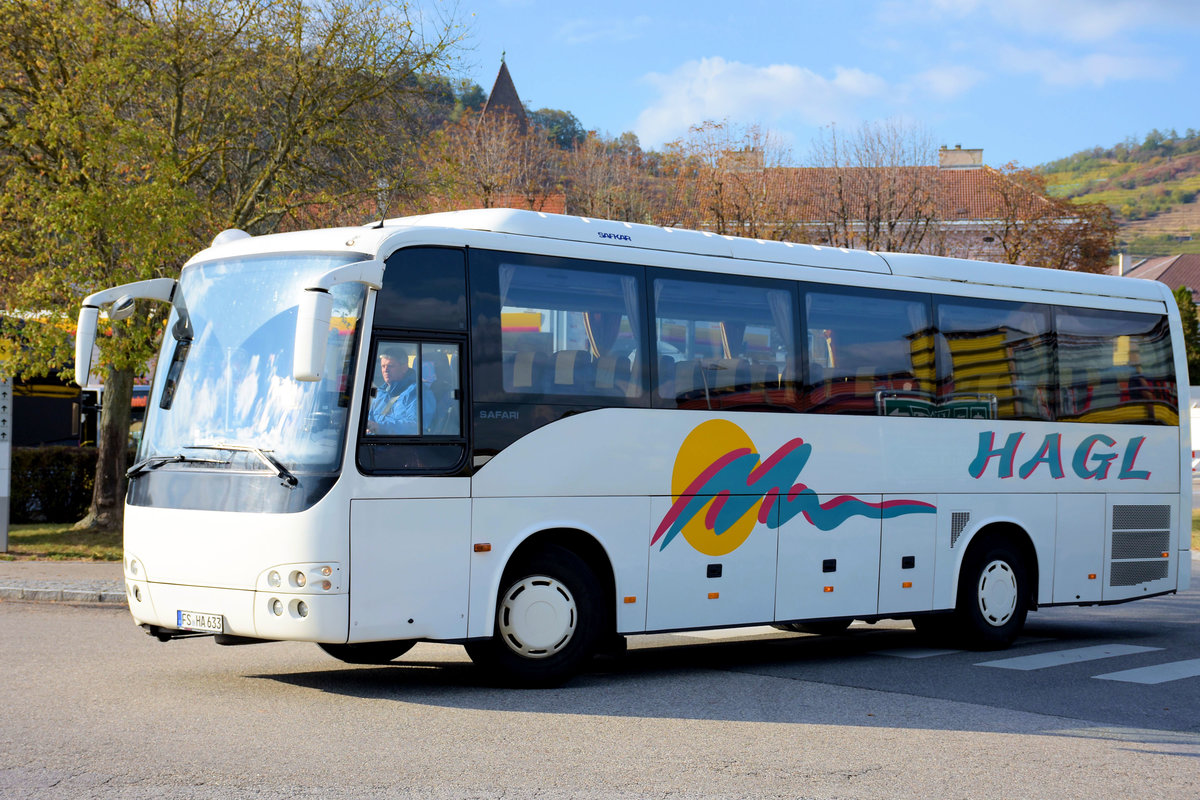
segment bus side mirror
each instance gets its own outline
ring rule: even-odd
[[[92,353],[95,343],[100,307],[110,305],[109,319],[116,321],[128,318],[134,310],[134,301],[138,299],[157,300],[170,303],[174,301],[177,282],[171,278],[157,278],[122,285],[91,294],[83,299],[77,325],[75,343],[75,381],[81,387],[86,387],[91,367]]]
[[[329,328],[333,307],[333,296],[328,290],[311,288],[304,291],[299,304],[294,350],[293,373],[295,379],[299,381],[317,381],[321,379],[324,367]]]
[[[95,341],[99,311],[98,307],[84,304],[81,308],[78,320],[75,341],[75,382],[81,387],[86,387],[91,366],[92,353]]]

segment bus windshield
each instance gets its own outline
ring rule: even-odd
[[[293,472],[330,472],[339,467],[349,408],[349,384],[365,289],[361,284],[342,284],[333,288],[334,308],[327,342],[326,375],[320,382],[298,382],[291,376],[298,302],[305,287],[333,268],[366,258],[362,255],[279,254],[221,260],[192,266],[184,269],[160,354],[139,459],[229,465],[237,468],[262,469],[263,453]]]

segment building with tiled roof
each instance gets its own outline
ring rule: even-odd
[[[982,149],[942,148],[939,152],[939,165],[882,167],[764,167],[761,151],[752,150],[727,153],[717,165],[726,175],[712,182],[733,199],[729,210],[740,202],[743,210],[758,204],[759,214],[752,227],[724,221],[724,231],[753,236],[775,236],[817,244],[833,244],[880,249],[910,250],[963,257],[1004,260],[997,232],[1013,225],[1013,220],[1054,219],[1051,201],[1000,171],[982,164]],[[666,195],[674,194],[663,215],[669,225],[723,231],[717,220],[706,218],[707,204],[698,201],[696,188],[677,183]],[[892,225],[895,232],[882,237],[868,225]]]
[[[1149,258],[1138,261],[1126,269],[1122,267],[1120,271],[1126,276],[1154,280],[1164,283],[1172,290],[1185,286],[1192,290],[1193,298],[1200,301],[1200,254],[1184,254],[1172,256]]]

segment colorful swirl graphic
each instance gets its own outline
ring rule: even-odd
[[[887,519],[907,514],[936,512],[936,506],[913,500],[893,500],[875,504],[844,494],[821,504],[816,493],[797,480],[812,453],[812,446],[798,437],[787,442],[765,460],[761,460],[750,437],[737,425],[725,420],[710,420],[696,427],[681,444],[672,475],[672,505],[651,538],[651,546],[660,542],[661,551],[680,533],[696,551],[717,557],[735,551],[751,534],[757,522],[774,529],[800,515],[821,531],[831,531],[853,516]],[[771,513],[778,505],[778,514]]]

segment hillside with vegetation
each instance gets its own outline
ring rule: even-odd
[[[1145,256],[1200,252],[1200,131],[1190,129],[1182,136],[1173,130],[1165,132],[1154,130],[1140,143],[1131,138],[1110,148],[1095,147],[1040,167],[1051,194],[1081,202],[1102,202],[1109,206],[1119,224],[1120,246],[1131,254]]]

